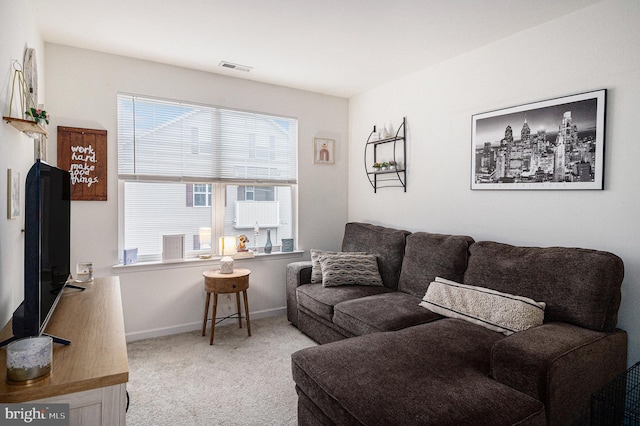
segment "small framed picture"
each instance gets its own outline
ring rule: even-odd
[[[174,235],[163,235],[163,247],[162,260],[165,261],[185,260],[185,234],[176,234]]]
[[[335,160],[335,140],[331,139],[321,138],[314,138],[313,142],[314,160],[314,164],[334,164]]]
[[[294,250],[294,239],[282,239],[282,246],[281,251],[284,252],[293,252]]]
[[[7,179],[8,183],[7,188],[7,215],[8,219],[12,219],[17,218],[20,214],[20,173],[14,170],[8,169]]]

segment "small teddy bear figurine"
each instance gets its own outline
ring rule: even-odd
[[[246,235],[241,235],[238,237],[239,243],[236,250],[239,252],[246,252],[250,251],[246,248],[246,243],[248,243],[250,241]]]

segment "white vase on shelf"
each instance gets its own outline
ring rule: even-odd
[[[380,139],[385,139],[389,137],[390,137],[390,135],[387,129],[386,124],[384,124],[383,127],[382,131],[380,133]]]

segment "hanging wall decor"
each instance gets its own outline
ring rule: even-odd
[[[72,193],[72,200],[107,201],[107,131],[90,129],[66,127],[58,126],[58,167],[67,170],[71,173]]]
[[[606,89],[517,106],[472,116],[472,152],[471,189],[603,189],[604,148]]]
[[[44,109],[43,105],[38,104],[38,79],[37,64],[35,54],[35,49],[31,48],[25,49],[24,61],[22,65],[16,60],[12,61],[13,71],[13,76],[11,90],[11,95],[9,99],[9,112],[7,116],[3,116],[3,120],[17,129],[23,132],[33,139],[37,139],[42,135],[47,135],[46,124],[49,124],[49,115]],[[19,112],[14,116],[13,106],[19,106]]]
[[[7,189],[7,215],[8,219],[13,219],[19,216],[20,212],[20,173],[17,171],[8,168],[7,178],[8,182]]]

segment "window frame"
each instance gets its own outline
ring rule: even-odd
[[[297,222],[298,206],[297,171],[299,163],[297,153],[299,144],[297,118],[251,111],[247,111],[211,106],[217,108],[244,113],[253,113],[263,116],[272,116],[275,120],[280,119],[295,120],[295,145],[294,150],[296,175],[293,181],[289,180],[280,181],[267,179],[262,181],[251,179],[221,179],[217,178],[193,179],[156,179],[152,176],[148,177],[123,174],[118,174],[118,243],[119,261],[121,265],[125,244],[125,182],[155,182],[193,184],[192,207],[211,209],[211,229],[212,249],[196,250],[191,250],[186,253],[186,258],[195,258],[199,255],[213,252],[214,258],[221,257],[217,250],[217,240],[224,235],[227,186],[232,185],[253,187],[254,201],[257,187],[269,187],[273,189],[280,186],[289,188],[291,196],[291,236],[297,242]],[[162,254],[160,250],[160,253],[150,254],[139,254],[139,262],[162,263]],[[191,147],[192,151],[200,153],[203,148],[207,149],[201,141],[197,141],[192,130],[187,140]],[[204,106],[196,103],[178,101],[174,101],[148,96],[141,96],[122,93],[118,93],[118,96],[122,95],[145,99],[175,102],[195,106]],[[197,194],[206,194],[208,206],[197,205],[195,198]],[[196,185],[210,185],[211,193],[195,191]],[[264,156],[270,160],[276,155],[272,149],[274,142],[272,137],[269,141],[270,152]],[[259,248],[264,247],[265,239],[261,239]],[[253,156],[258,148],[254,145]],[[253,240],[249,246],[253,248]],[[243,232],[237,232],[238,236]]]

